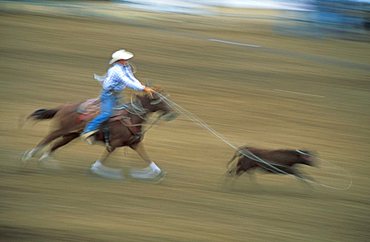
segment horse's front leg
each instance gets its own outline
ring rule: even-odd
[[[148,180],[160,178],[164,176],[165,174],[156,164],[156,163],[151,160],[146,151],[142,142],[140,142],[136,144],[129,147],[136,151],[139,156],[146,162],[147,165],[148,166],[142,169],[132,169],[130,173],[133,178],[142,179],[146,179]]]
[[[107,160],[110,155],[114,150],[114,149],[105,150],[105,151],[100,159],[95,161],[91,166],[90,171],[91,169],[91,172],[99,176],[110,179],[114,179],[119,180],[124,179],[124,175],[123,174],[122,169],[117,168],[113,168],[105,166],[104,164]]]
[[[63,135],[66,132],[62,130],[57,130],[55,131],[54,131],[47,136],[34,148],[30,150],[25,152],[22,157],[22,161],[27,161],[33,157],[36,153],[42,149],[51,142],[56,139]]]

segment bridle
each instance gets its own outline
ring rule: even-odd
[[[135,115],[139,117],[146,122],[149,120],[144,116],[148,113],[149,110],[143,107],[143,106],[140,100],[136,101],[133,98],[134,95],[131,95],[129,108],[128,106],[127,111],[131,114]],[[142,135],[147,132],[150,128],[160,120],[161,116],[159,116],[153,121],[152,121],[142,133]],[[157,99],[152,101],[150,104],[155,105],[160,103],[164,99],[161,97],[159,97],[157,101]],[[130,125],[131,127],[138,126],[142,126],[141,122],[140,124],[134,124]],[[126,125],[127,127],[127,124],[123,124]]]

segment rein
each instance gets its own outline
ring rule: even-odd
[[[243,150],[239,150],[237,146],[234,145],[230,142],[222,135],[212,128],[208,126],[205,122],[195,115],[178,104],[159,93],[157,93],[168,105],[175,109],[180,113],[184,114],[188,118],[195,123],[205,129],[228,145],[236,151],[237,151],[244,156],[267,166],[268,167],[264,167],[272,172],[289,175],[292,175],[276,167],[267,161],[266,161],[254,154],[247,149],[245,153]],[[352,177],[350,183],[345,188],[339,188],[327,185],[310,180],[305,178],[297,177],[297,178],[310,183],[318,185],[324,187],[337,190],[348,190],[352,185]],[[296,151],[300,153],[308,155],[306,153],[299,150]]]

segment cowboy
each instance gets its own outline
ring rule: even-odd
[[[88,143],[92,144],[94,140],[93,136],[98,130],[101,124],[109,119],[118,100],[118,95],[127,87],[133,90],[138,91],[142,91],[151,95],[156,91],[150,88],[143,85],[133,74],[132,68],[128,62],[129,59],[133,58],[134,54],[130,52],[123,49],[117,51],[112,54],[112,58],[108,64],[113,65],[108,69],[107,74],[103,77],[94,77],[102,84],[102,89],[100,97],[101,105],[100,110],[100,114],[97,116],[87,124],[84,130],[81,134],[81,138]]]

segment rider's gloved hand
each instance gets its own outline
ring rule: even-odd
[[[149,94],[152,99],[154,92],[155,94],[155,90],[149,87],[145,87],[143,91],[148,94]]]

